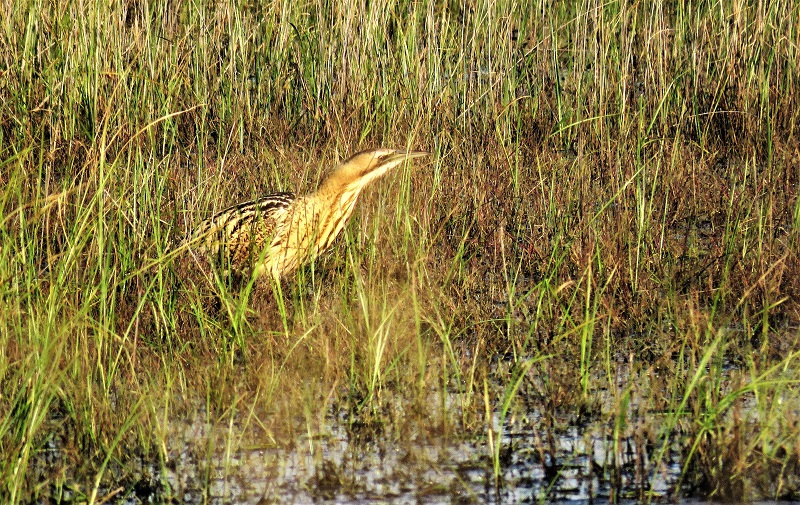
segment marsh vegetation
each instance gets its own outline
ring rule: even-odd
[[[0,17],[0,493],[3,502],[195,502],[380,499],[460,502],[602,497],[617,501],[691,497],[722,499],[797,499],[800,494],[800,243],[800,142],[800,5],[793,2],[354,2],[189,2],[4,0]],[[213,212],[270,191],[313,191],[326,170],[356,151],[379,146],[430,150],[430,161],[402,167],[365,191],[345,232],[330,251],[281,286],[238,285],[196,273],[184,256],[166,254],[171,243]]]

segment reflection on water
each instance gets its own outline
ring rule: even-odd
[[[620,436],[615,446],[608,427],[599,421],[570,426],[555,438],[541,429],[539,416],[532,412],[523,421],[504,422],[501,448],[497,456],[500,476],[495,481],[489,438],[486,434],[470,437],[432,435],[427,427],[412,428],[401,435],[384,428],[379,434],[364,434],[347,423],[344,415],[330,416],[324,436],[300,437],[291,449],[267,449],[244,437],[235,426],[211,428],[202,423],[188,423],[175,429],[167,479],[174,500],[189,503],[269,503],[273,502],[314,503],[325,501],[340,503],[386,502],[409,503],[505,503],[509,502],[619,500],[665,497],[681,472],[674,450],[668,450],[660,471],[645,474],[645,469],[654,467],[646,458],[654,449],[640,450],[632,436]],[[210,440],[214,448],[200,457],[196,447],[207,447]],[[501,424],[495,416],[495,441]]]
[[[642,374],[633,379],[620,365],[615,391],[599,389],[591,391],[591,407],[565,406],[562,413],[541,414],[541,384],[539,374],[530,373],[514,395],[514,405],[503,419],[499,409],[490,413],[491,423],[474,413],[485,410],[484,396],[474,393],[442,393],[434,386],[426,399],[412,405],[387,389],[382,392],[385,411],[375,415],[371,426],[364,417],[350,415],[348,401],[335,402],[311,424],[301,412],[292,424],[302,433],[277,440],[266,431],[275,413],[261,415],[254,411],[226,414],[214,422],[199,400],[196,406],[181,404],[190,417],[160,422],[167,435],[160,454],[132,455],[105,467],[98,500],[107,503],[248,503],[446,503],[621,502],[673,499],[681,477],[681,464],[691,443],[679,428],[665,430],[670,415],[652,410],[652,402],[636,395],[621,400],[618,393],[646,380]],[[49,479],[55,489],[51,494],[63,500],[86,502],[92,488],[63,465],[66,445],[56,437],[39,454],[34,469],[40,482]],[[487,404],[501,405],[513,364],[495,361],[494,385],[488,385]],[[740,414],[757,411],[753,398],[743,398]],[[683,481],[682,492],[692,492]]]
[[[426,398],[412,402],[394,397],[388,389],[381,391],[384,411],[371,417],[350,414],[351,402],[334,400],[328,411],[310,421],[300,411],[290,424],[302,434],[277,439],[267,431],[275,413],[260,415],[257,411],[229,412],[218,418],[206,411],[199,399],[196,405],[181,399],[181,409],[188,417],[160,420],[165,439],[158,453],[126,454],[102,467],[102,484],[96,495],[98,503],[333,503],[442,503],[627,502],[656,501],[701,493],[690,488],[691,466],[681,478],[682,466],[695,439],[679,424],[689,413],[678,416],[653,410],[654,403],[642,394],[620,394],[646,382],[645,373],[631,374],[619,365],[614,390],[592,389],[590,407],[567,404],[544,415],[541,410],[542,374],[527,373],[505,418],[490,405],[502,405],[512,364],[497,362],[493,385],[486,384],[481,393],[442,393],[432,386]],[[35,456],[31,471],[41,493],[54,501],[89,502],[96,478],[88,480],[80,475],[97,475],[95,467],[81,469],[66,435],[53,428],[49,441]],[[754,395],[742,394],[735,414],[741,420],[756,419],[760,411]],[[793,390],[772,400],[777,402],[797,401]],[[488,408],[490,422],[475,413]],[[767,474],[764,481],[782,481]]]

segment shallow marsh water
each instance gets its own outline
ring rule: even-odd
[[[681,473],[678,443],[673,440],[658,465],[649,460],[662,446],[641,438],[643,424],[653,427],[654,419],[628,421],[627,426],[616,433],[602,415],[565,416],[547,420],[537,411],[517,411],[503,420],[499,411],[493,413],[491,434],[484,425],[467,432],[453,423],[465,398],[460,393],[448,393],[442,402],[441,394],[431,393],[430,410],[422,421],[409,407],[407,419],[402,411],[406,407],[393,402],[393,418],[402,420],[398,425],[365,426],[353,421],[346,409],[332,406],[320,425],[288,442],[277,442],[260,428],[255,413],[231,414],[213,423],[201,405],[192,419],[172,419],[167,425],[164,465],[144,461],[132,486],[101,488],[98,497],[112,503],[320,503],[530,503],[544,501],[585,503],[615,499],[621,502],[668,498]],[[79,498],[75,493],[65,492],[65,498]],[[494,384],[497,393],[502,393],[501,384]],[[500,451],[492,452],[498,439]],[[495,461],[500,471],[495,479]],[[610,396],[602,401],[611,406]],[[527,394],[523,386],[518,394]]]
[[[538,436],[533,430],[513,432],[503,436],[504,449],[499,488],[495,488],[492,464],[484,441],[452,439],[438,442],[421,437],[415,440],[395,441],[353,441],[343,426],[337,425],[328,434],[315,440],[305,440],[293,450],[273,450],[258,448],[241,448],[229,454],[222,449],[209,461],[198,461],[186,446],[167,477],[178,502],[201,503],[207,498],[216,503],[315,503],[321,501],[356,503],[391,501],[401,503],[500,503],[535,502],[540,500],[583,501],[609,498],[613,493],[609,476],[601,466],[606,459],[608,441],[576,428],[558,438],[556,458],[543,463],[535,446]],[[653,497],[664,496],[681,472],[676,462],[649,480]],[[629,468],[617,493],[636,496],[633,471]],[[196,426],[186,434],[202,437],[203,429]]]

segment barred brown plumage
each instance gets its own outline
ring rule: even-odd
[[[290,274],[300,266],[314,259],[330,247],[349,219],[359,195],[363,188],[405,160],[428,155],[425,151],[405,151],[389,149],[373,149],[356,154],[332,170],[315,193],[298,197],[290,193],[272,194],[228,208],[200,223],[186,241],[189,245],[196,244],[195,250],[237,272],[272,276],[276,281]]]

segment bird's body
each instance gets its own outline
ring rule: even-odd
[[[360,193],[364,187],[407,159],[425,156],[426,152],[377,149],[358,153],[337,167],[325,178],[317,191],[311,194],[297,197],[290,193],[277,193],[231,207],[202,222],[187,239],[190,244],[196,244],[197,251],[240,273],[252,272],[256,276],[268,275],[277,280],[290,274],[303,264],[311,261],[330,247],[349,219]]]

